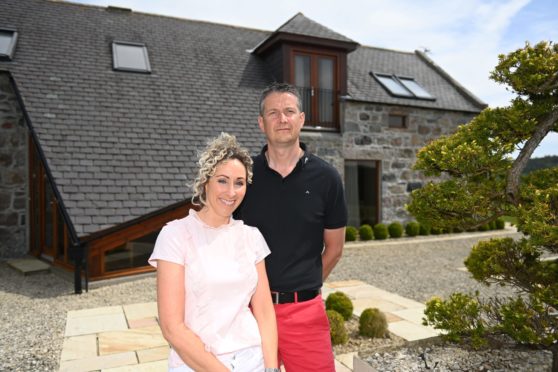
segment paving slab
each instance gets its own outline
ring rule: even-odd
[[[385,313],[390,313],[399,310],[403,310],[407,308],[389,301],[377,298],[359,298],[352,301],[353,303],[353,314],[358,317],[359,317],[364,310],[368,308],[376,308],[380,310]]]
[[[153,317],[149,317],[151,318],[135,319],[127,319],[129,328],[140,328],[154,326],[158,326],[157,318]]]
[[[91,357],[61,362],[59,372],[84,372],[107,369],[113,367],[118,367],[128,365],[137,365],[137,358],[135,352],[125,352],[127,353],[122,353]]]
[[[402,320],[397,322],[388,323],[388,327],[389,331],[402,338],[408,341],[415,341],[420,340],[427,339],[439,336],[439,333],[434,330],[412,322],[406,320]]]
[[[61,361],[65,361],[79,359],[83,359],[97,356],[97,336],[93,334],[79,336],[67,337],[64,340],[63,346],[60,359]]]
[[[353,362],[354,356],[358,356],[358,352],[351,352],[349,353],[341,354],[336,356],[335,358],[338,363],[343,365],[346,368],[351,371],[353,370]]]
[[[100,315],[119,314],[123,314],[122,306],[104,306],[106,307],[101,307],[89,309],[85,309],[68,311],[67,316],[69,318],[79,318],[95,316]]]
[[[335,371],[338,372],[350,372],[353,370],[349,368],[348,367],[341,363],[337,360],[335,360]]]
[[[102,369],[101,372],[168,372],[168,363],[166,359],[161,361],[156,361],[147,363],[143,363],[131,366],[125,366],[110,368]]]
[[[94,334],[102,332],[115,331],[123,331],[129,329],[123,312],[115,314],[105,314],[83,317],[68,317],[66,324],[65,337],[89,334]]]
[[[135,320],[147,318],[153,318],[158,316],[157,303],[155,302],[150,302],[146,303],[141,303],[128,305],[124,305],[123,309],[128,320]]]
[[[102,355],[147,349],[169,345],[168,343],[164,338],[158,325],[149,327],[129,329],[122,331],[100,332],[98,336],[99,354]]]
[[[145,363],[149,362],[162,360],[167,361],[168,359],[170,349],[168,345],[149,349],[137,350],[136,352],[138,359],[140,363]]]
[[[32,257],[26,257],[28,258],[12,259],[7,261],[7,265],[11,267],[19,272],[24,275],[30,275],[43,272],[50,272],[50,265],[36,258]]]

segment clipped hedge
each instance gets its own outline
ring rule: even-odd
[[[407,236],[412,237],[419,235],[420,230],[420,226],[418,222],[413,221],[408,223],[405,226],[405,232]]]
[[[345,230],[345,241],[347,242],[352,241],[356,241],[358,233],[358,230],[353,226],[347,226]]]
[[[363,224],[359,229],[359,232],[360,240],[364,241],[368,241],[374,239],[374,234],[373,230],[371,226],[367,224]]]
[[[379,223],[375,225],[373,229],[374,231],[374,238],[377,240],[383,240],[387,238],[388,238],[388,230],[385,224],[381,223]]]
[[[359,320],[359,334],[363,336],[374,338],[380,338],[385,337],[388,331],[388,326],[385,314],[376,308],[366,308],[361,314]]]
[[[388,229],[389,235],[391,238],[400,238],[403,234],[403,227],[401,223],[396,221],[388,225]]]
[[[330,333],[331,341],[333,345],[345,344],[348,340],[348,336],[344,321],[343,316],[334,310],[327,310],[326,313],[329,321],[330,327]]]
[[[496,229],[501,230],[505,228],[505,220],[502,218],[500,217],[495,220],[496,228]]]
[[[424,236],[430,235],[431,233],[431,227],[427,225],[421,223],[419,226],[419,235]]]
[[[443,233],[442,229],[434,227],[431,227],[430,232],[433,235],[438,235]]]
[[[348,320],[352,316],[354,308],[352,302],[348,296],[342,292],[338,291],[330,294],[328,296],[325,303],[326,307],[326,310],[334,310],[340,314],[341,314],[344,320]]]

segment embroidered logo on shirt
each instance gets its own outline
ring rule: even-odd
[[[309,192],[311,191],[307,190],[306,189],[305,194],[309,195],[311,193]]]

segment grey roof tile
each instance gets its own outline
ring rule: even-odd
[[[16,26],[19,34],[15,58],[10,62],[0,61],[0,67],[9,69],[20,91],[27,111],[67,211],[79,236],[89,234],[134,219],[189,198],[190,192],[185,184],[196,176],[196,151],[203,147],[207,138],[226,131],[236,134],[240,142],[255,153],[265,141],[257,126],[259,92],[272,80],[262,60],[247,51],[270,36],[272,32],[138,13],[110,12],[106,8],[46,0],[2,0],[0,23]],[[368,74],[370,70],[412,75],[438,98],[435,102],[413,102],[420,106],[454,110],[475,110],[474,106],[445,80],[437,70],[415,55],[362,47],[349,54],[349,93],[357,100],[406,105],[409,101],[389,97],[376,86]],[[151,74],[131,73],[112,70],[111,40],[139,42],[147,46],[152,70]],[[354,43],[349,39],[297,13],[279,31]]]
[[[276,32],[283,32],[302,35],[334,40],[354,43],[354,41],[312,20],[305,16],[299,12],[284,24],[278,28]]]

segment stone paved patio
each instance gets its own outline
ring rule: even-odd
[[[73,372],[86,371],[117,372],[150,372],[167,371],[167,360],[169,347],[160,330],[157,319],[157,307],[155,302],[105,307],[73,311],[69,311],[67,315],[63,349],[60,360],[60,372],[69,371]],[[354,313],[357,317],[365,308],[376,307],[385,313],[388,320],[388,327],[391,332],[409,341],[414,341],[438,336],[438,332],[431,328],[422,326],[421,321],[423,314],[424,304],[388,292],[359,281],[350,280],[325,283],[322,295],[324,299],[333,291],[344,291],[354,302]],[[336,371],[341,372],[352,371],[354,352],[336,356]]]

